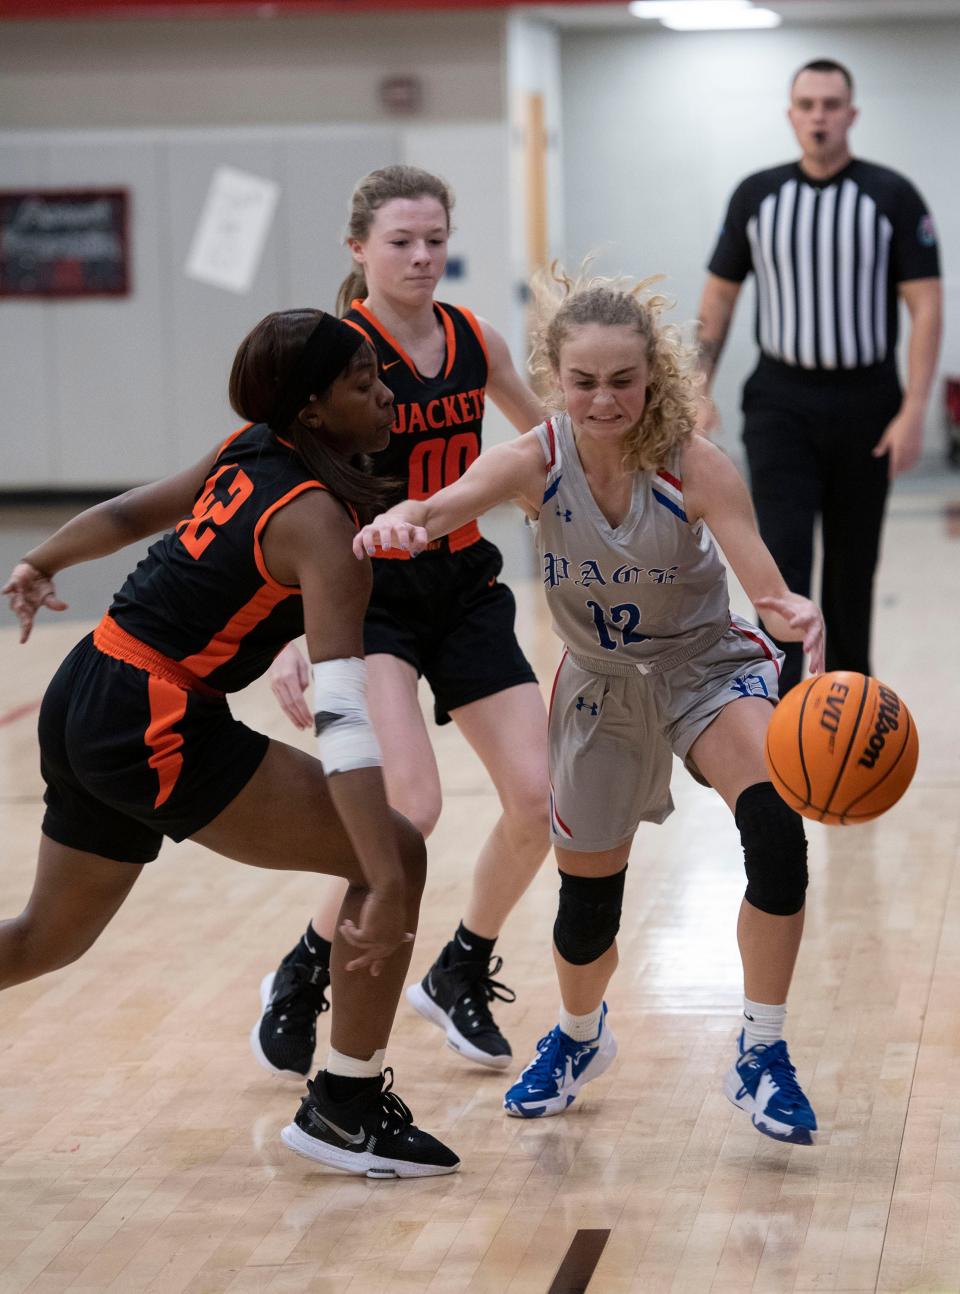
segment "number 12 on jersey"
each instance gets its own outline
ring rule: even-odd
[[[635,632],[641,617],[640,609],[634,604],[624,603],[610,608],[608,622],[602,606],[594,600],[588,600],[585,605],[591,610],[600,645],[605,650],[612,651],[620,647],[649,640],[650,636]],[[620,643],[612,635],[619,634]],[[621,619],[625,623],[620,627]]]

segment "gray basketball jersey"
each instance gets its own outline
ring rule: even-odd
[[[607,674],[660,672],[688,659],[719,639],[731,624],[725,568],[703,521],[690,525],[685,512],[678,449],[664,469],[635,473],[632,504],[621,526],[611,527],[592,495],[578,455],[568,414],[557,414],[536,429],[547,463],[546,487],[538,521],[534,525],[544,585],[555,629],[583,667]]]

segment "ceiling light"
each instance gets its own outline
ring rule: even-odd
[[[770,28],[778,26],[781,21],[780,15],[769,9],[754,7],[749,0],[635,0],[629,6],[630,13],[640,18],[659,19],[663,25],[673,30],[717,30]]]
[[[701,0],[635,0],[627,6],[635,17],[659,19],[670,16],[679,9],[693,8],[705,10],[717,7],[732,11],[750,9],[753,0]]]

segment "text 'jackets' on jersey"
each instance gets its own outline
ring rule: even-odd
[[[420,373],[411,357],[361,300],[355,300],[344,319],[363,332],[376,350],[381,377],[395,396],[395,423],[388,447],[372,456],[376,475],[401,481],[395,502],[405,498],[424,500],[461,477],[479,454],[489,359],[479,323],[468,309],[434,302],[434,312],[444,331],[445,355],[439,371],[429,378]],[[445,545],[452,553],[477,541],[481,535],[475,520],[451,533]],[[409,554],[394,550],[378,556],[409,558]]]

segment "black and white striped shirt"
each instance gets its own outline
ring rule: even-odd
[[[939,276],[939,257],[932,220],[920,195],[906,178],[887,168],[855,159],[826,181],[810,179],[796,162],[749,175],[735,190],[708,270],[716,276],[741,283],[752,269],[757,281],[756,337],[763,354],[786,364],[812,370],[853,369],[893,362],[898,328],[897,284],[909,280]]]

